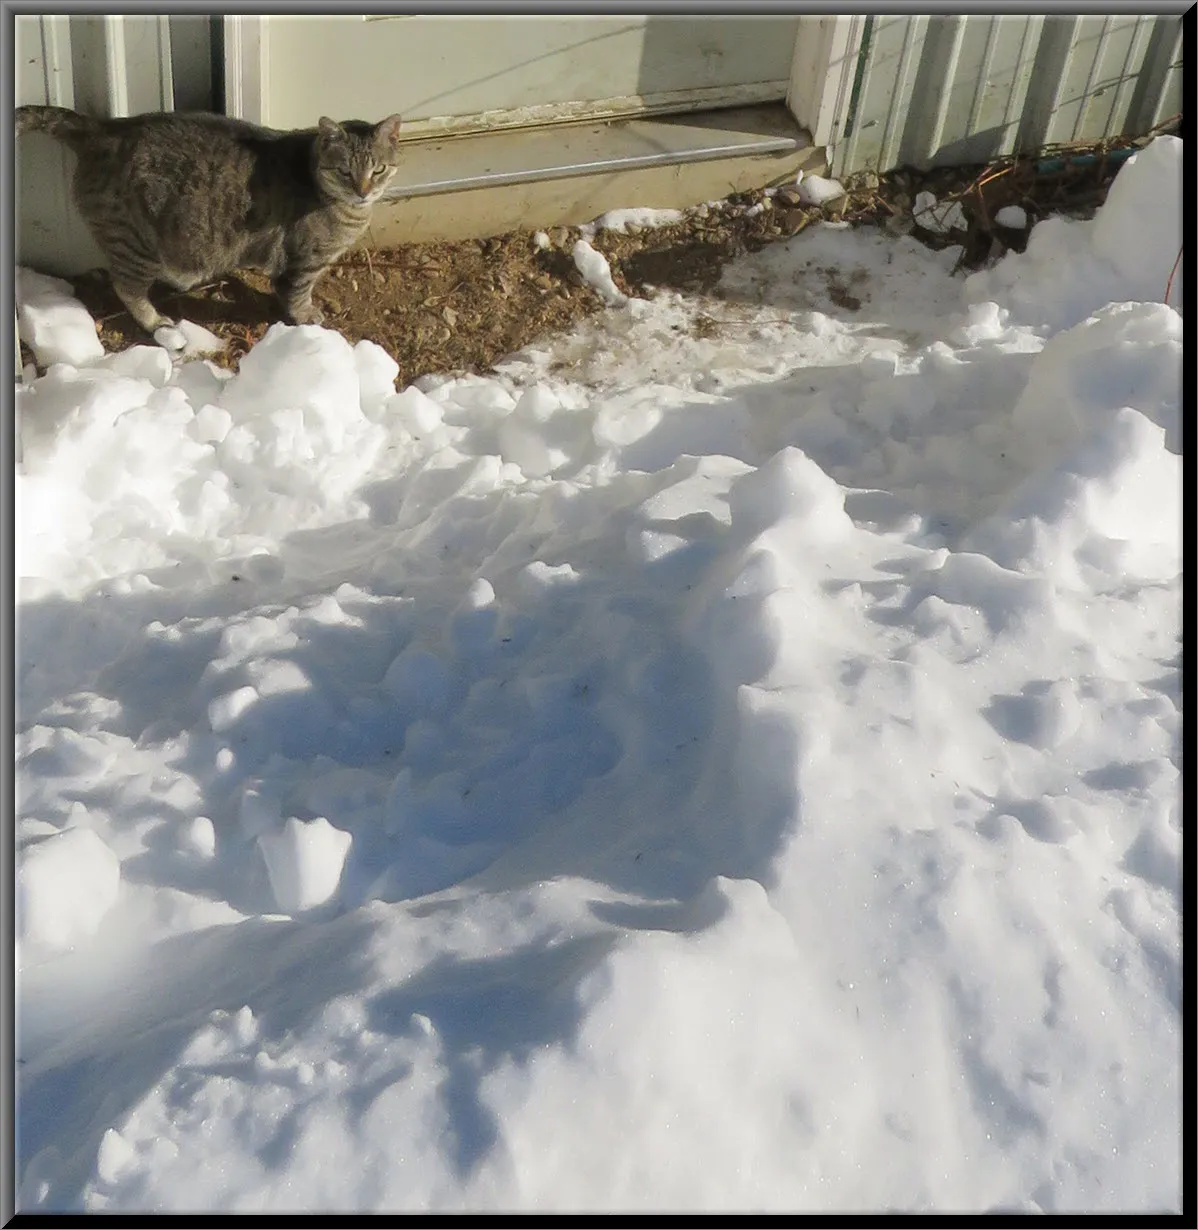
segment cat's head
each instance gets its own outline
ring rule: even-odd
[[[399,158],[401,116],[393,115],[374,125],[352,120],[341,125],[326,117],[320,119],[316,137],[315,177],[322,191],[332,199],[358,205],[374,202],[384,192],[396,171]]]

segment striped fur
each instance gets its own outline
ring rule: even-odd
[[[394,175],[399,154],[399,116],[392,116],[376,125],[354,120],[341,124],[322,118],[316,129],[281,132],[223,116],[195,113],[154,113],[126,118],[96,119],[59,107],[25,106],[15,110],[17,133],[43,132],[66,144],[78,155],[73,187],[78,207],[108,261],[114,288],[140,326],[149,332],[171,323],[152,306],[148,291],[157,280],[185,289],[246,267],[268,273],[288,319],[296,323],[319,323],[321,316],[312,304],[312,290],[320,275],[366,230],[372,207]]]

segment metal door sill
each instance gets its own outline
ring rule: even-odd
[[[400,170],[385,199],[395,201],[423,196],[697,162],[793,153],[811,145],[811,140],[781,103],[696,113],[599,122],[565,124],[476,135],[413,141],[405,146]]]

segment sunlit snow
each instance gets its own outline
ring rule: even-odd
[[[816,226],[728,266],[719,299],[612,296],[608,263],[585,241],[572,250],[579,270],[613,302],[570,334],[525,348],[488,375],[429,376],[404,389],[383,349],[315,326],[273,326],[233,374],[150,344],[107,356],[65,283],[20,273],[20,330],[47,370],[17,386],[17,1207],[29,1211],[1179,1210],[1181,1177],[1180,668],[1181,315],[1162,301],[1181,241],[1181,141],[1165,136],[1124,165],[1097,219],[1039,221],[1025,251],[969,278],[909,236]]]

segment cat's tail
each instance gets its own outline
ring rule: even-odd
[[[55,106],[27,105],[16,108],[15,113],[16,132],[42,131],[70,145],[87,140],[98,132],[100,126],[96,120],[69,109]]]

